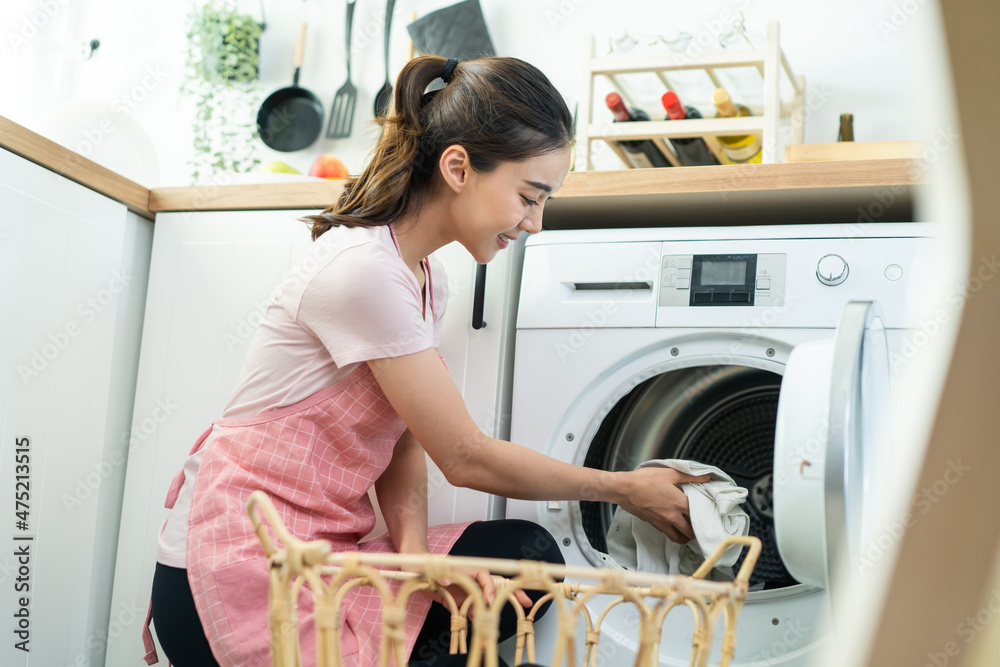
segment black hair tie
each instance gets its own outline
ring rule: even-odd
[[[443,71],[441,75],[441,78],[446,84],[449,83],[452,76],[459,62],[457,58],[448,58]]]

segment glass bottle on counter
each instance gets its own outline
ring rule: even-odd
[[[756,135],[751,134],[747,135],[741,135],[719,136],[718,139],[728,163],[737,164],[761,163],[762,155],[760,138]],[[753,115],[747,106],[733,103],[727,91],[723,88],[718,88],[713,93],[712,100],[717,109],[716,118],[737,117],[744,117]]]
[[[838,135],[838,142],[854,142],[853,121],[853,114],[840,114],[840,127]]]
[[[671,164],[652,140],[646,139],[638,140],[623,140],[616,143],[623,148],[631,168],[641,168],[669,167]],[[615,122],[646,121],[650,120],[649,114],[638,108],[628,109],[618,92],[611,92],[606,97],[606,106],[613,112]]]
[[[675,148],[678,158],[682,164],[687,166],[714,165],[720,164],[707,145],[704,139],[700,137],[688,137],[684,138],[673,138],[669,140]],[[686,118],[697,119],[703,118],[701,114],[696,108],[682,105],[676,93],[668,90],[660,99],[667,114],[666,120],[681,120]]]

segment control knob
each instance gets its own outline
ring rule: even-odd
[[[846,262],[841,256],[834,254],[827,254],[819,260],[816,271],[816,275],[820,282],[826,285],[831,286],[839,285],[845,281],[849,272],[849,268]]]

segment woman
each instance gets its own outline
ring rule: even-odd
[[[542,73],[519,59],[490,57],[464,62],[427,55],[410,61],[400,73],[395,90],[396,113],[381,121],[382,131],[371,161],[360,176],[348,181],[339,203],[308,219],[314,243],[276,289],[249,350],[243,373],[224,413],[200,438],[168,493],[169,516],[161,530],[151,606],[152,619],[165,652],[174,665],[270,665],[265,558],[244,509],[247,495],[258,487],[267,491],[290,531],[305,540],[327,539],[336,550],[390,551],[538,559],[561,562],[559,548],[544,528],[520,520],[427,526],[425,451],[453,484],[507,497],[540,500],[600,500],[620,505],[683,544],[692,537],[682,483],[706,481],[664,468],[614,473],[565,464],[515,444],[486,437],[475,424],[436,349],[447,292],[445,276],[429,254],[456,240],[480,263],[486,263],[523,232],[539,232],[544,205],[568,174],[574,123],[563,99]],[[348,664],[374,665],[379,643],[379,602],[373,590],[357,588],[346,598],[341,642]],[[447,652],[448,613],[424,594],[411,600],[406,621],[407,646],[412,664]],[[314,664],[311,607],[303,593],[301,619],[303,664]],[[376,523],[367,492],[374,485],[389,535],[357,545]],[[493,585],[486,572],[476,575],[488,597]],[[446,86],[428,94],[423,91],[439,77]],[[514,633],[512,616],[503,622],[505,635]]]

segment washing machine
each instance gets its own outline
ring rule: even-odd
[[[890,458],[907,455],[906,443],[893,442],[890,421],[893,379],[899,380],[917,329],[925,275],[933,260],[935,228],[928,224],[824,224],[733,227],[545,231],[526,243],[516,331],[510,440],[566,462],[606,470],[629,470],[649,459],[682,458],[717,465],[749,492],[743,507],[763,548],[738,625],[735,665],[807,665],[822,643],[830,640],[831,577],[835,564],[858,553],[872,533],[871,513],[880,500],[878,474],[891,474]],[[535,520],[556,536],[568,564],[607,567],[605,535],[616,507],[602,502],[555,501],[537,502],[508,499],[506,517]],[[631,664],[637,648],[638,615],[622,604],[605,620],[597,664]],[[660,646],[660,665],[687,665],[691,653],[692,617],[678,609],[668,616]],[[538,625],[538,657],[543,663],[551,653],[555,619],[546,616]],[[609,600],[598,598],[590,606],[595,618]]]

